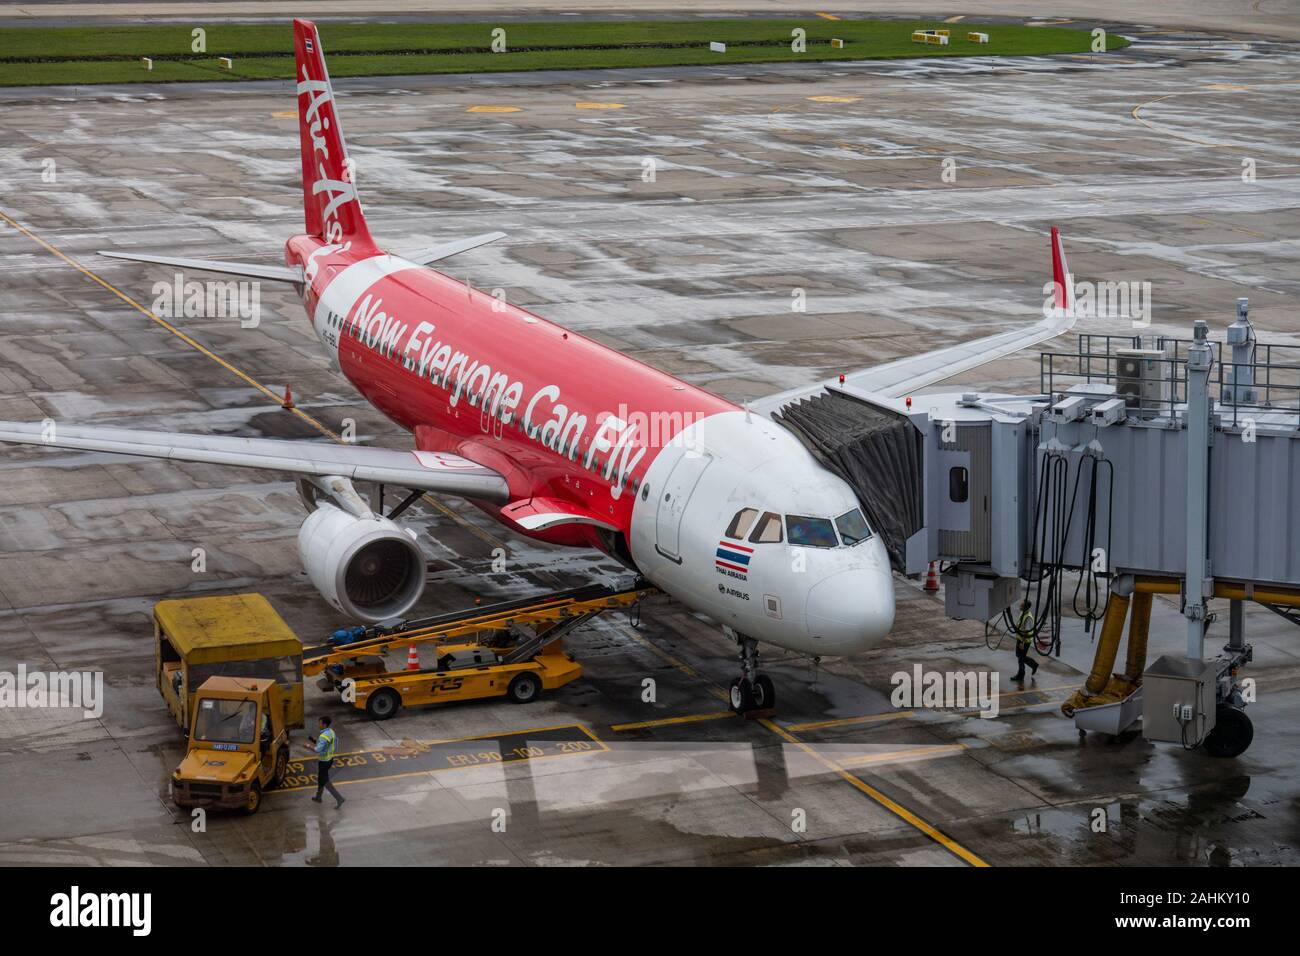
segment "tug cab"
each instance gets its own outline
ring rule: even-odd
[[[272,679],[225,677],[210,677],[195,691],[187,754],[172,775],[172,801],[181,808],[212,807],[255,813],[261,805],[263,792],[281,785],[287,770],[290,754],[289,732],[285,725],[283,695],[279,685]]]

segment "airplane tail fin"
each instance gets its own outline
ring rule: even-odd
[[[312,20],[294,19],[294,38],[303,189],[306,232],[331,243],[370,247],[374,245],[365,222],[355,184],[355,165],[348,157],[318,30]]]
[[[1053,286],[1056,308],[1068,313],[1074,306],[1073,280],[1068,270],[1063,244],[1057,226],[1052,226],[1051,231]]]

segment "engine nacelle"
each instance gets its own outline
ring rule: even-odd
[[[300,558],[313,584],[331,605],[354,618],[371,623],[402,616],[420,599],[426,579],[426,560],[416,541],[391,520],[384,517],[358,518],[330,504],[320,503],[301,525],[298,540]]]

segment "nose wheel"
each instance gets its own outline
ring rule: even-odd
[[[774,711],[776,698],[774,685],[770,678],[759,673],[759,655],[756,641],[739,634],[736,639],[740,649],[739,658],[743,674],[731,682],[729,693],[732,710],[743,716],[766,716]]]

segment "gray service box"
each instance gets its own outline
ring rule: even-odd
[[[1166,654],[1153,662],[1143,674],[1143,737],[1148,740],[1175,742],[1190,746],[1201,743],[1214,727],[1216,718],[1216,664],[1212,661],[1194,661]],[[1192,709],[1191,722],[1183,722],[1173,714],[1175,705],[1190,705]]]
[[[1020,582],[1019,578],[982,575],[958,567],[943,571],[942,578],[945,589],[945,614],[952,619],[987,621],[999,614],[1018,600],[1020,592]]]

